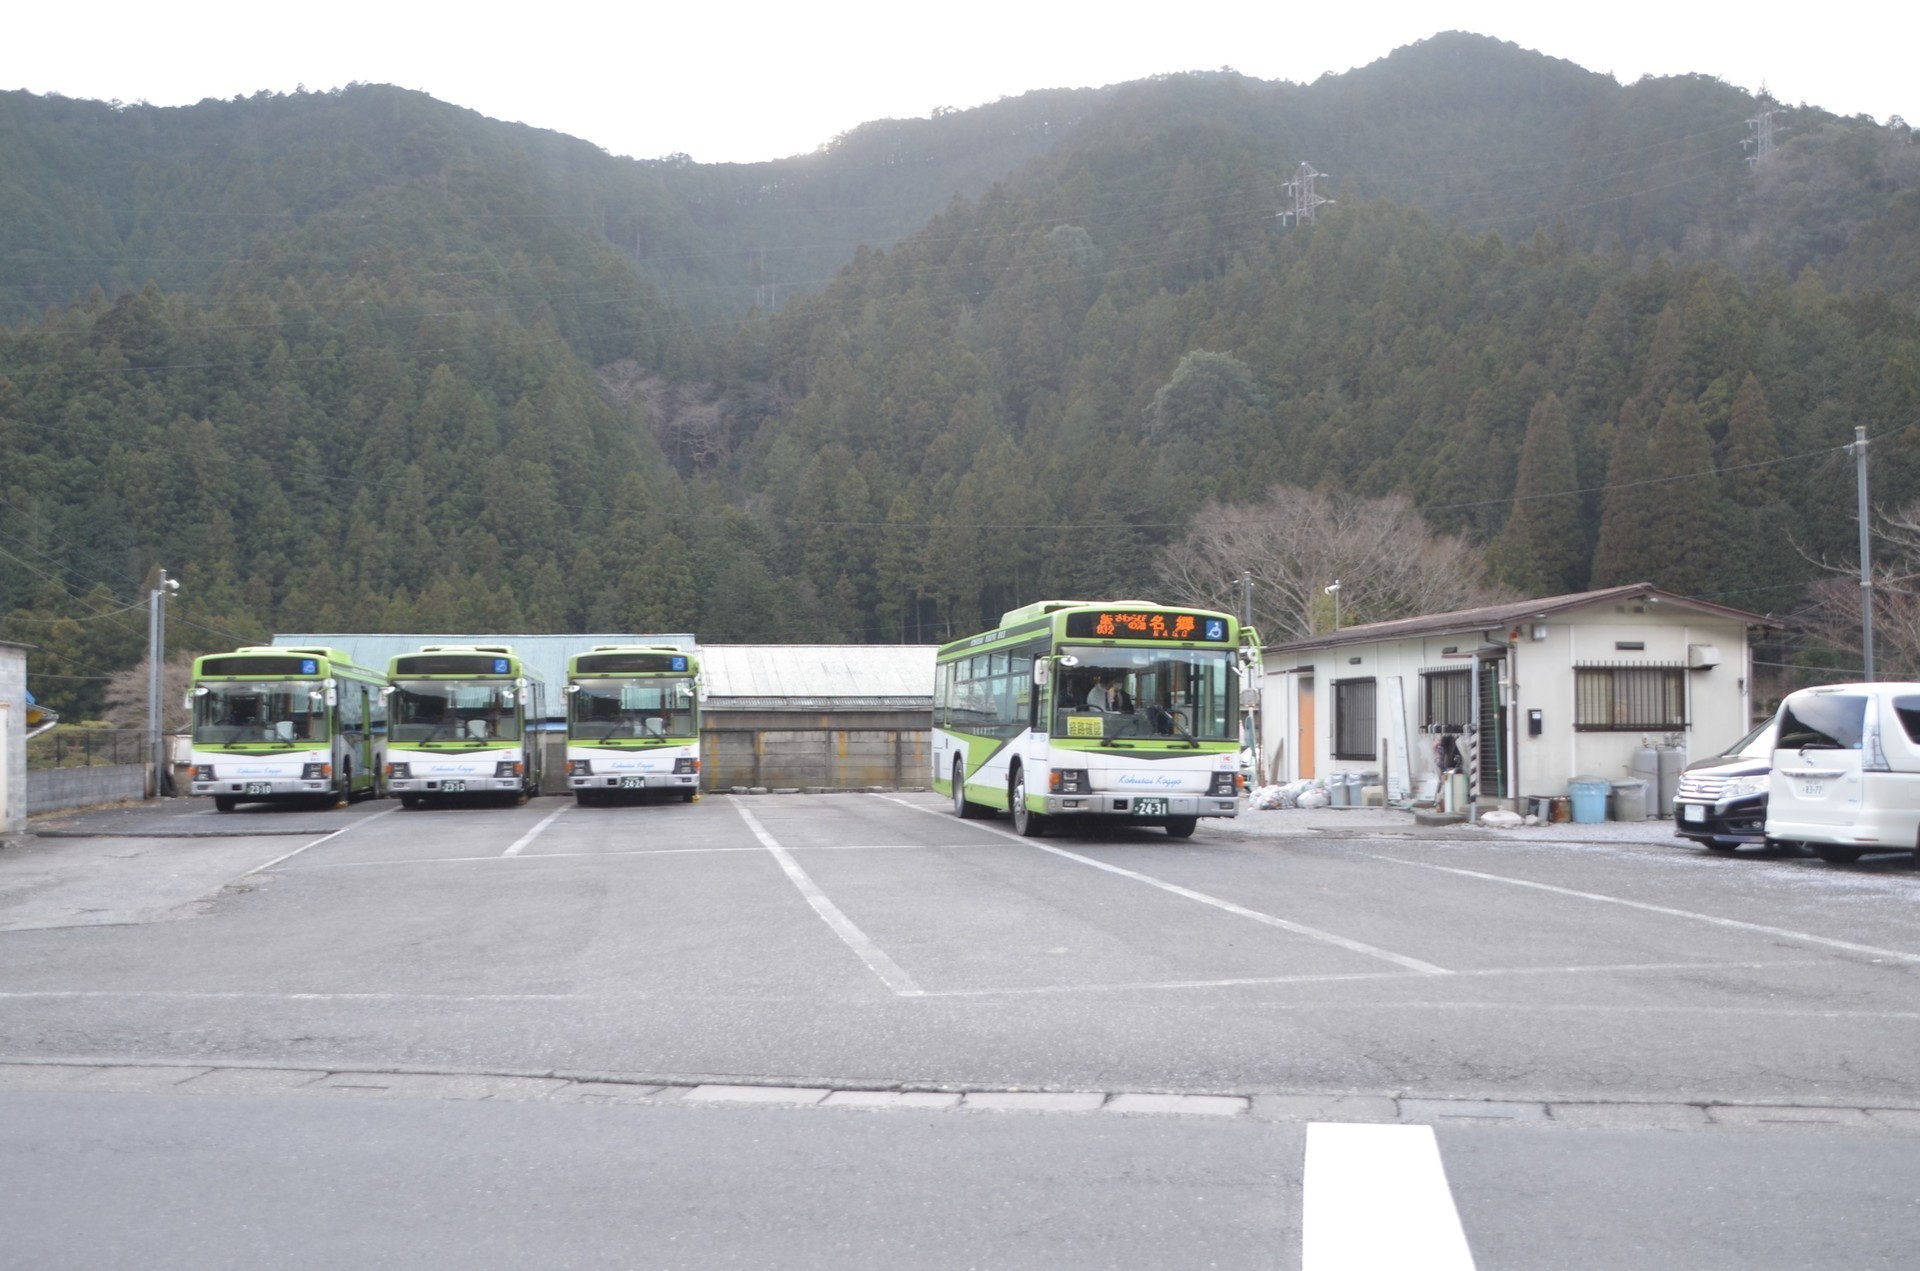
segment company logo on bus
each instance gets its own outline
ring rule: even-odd
[[[1143,639],[1150,640],[1226,642],[1228,638],[1228,622],[1222,618],[1188,612],[1149,610],[1098,610],[1067,614],[1066,635],[1070,638]]]

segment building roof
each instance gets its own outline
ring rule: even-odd
[[[700,650],[708,704],[711,708],[812,710],[869,708],[931,709],[937,645],[753,645],[706,645]]]
[[[567,680],[569,656],[603,644],[660,645],[695,649],[695,637],[689,634],[498,634],[284,633],[273,636],[272,645],[280,647],[314,645],[339,649],[357,665],[385,674],[393,656],[414,652],[429,644],[502,644],[508,646],[550,686],[563,686]],[[547,704],[554,713],[559,713],[556,697]]]
[[[314,645],[339,649],[358,665],[384,673],[392,657],[431,644],[502,644],[510,647],[549,684],[548,709],[557,716],[561,710],[555,690],[566,682],[568,657],[604,644],[667,645],[695,651],[700,661],[708,705],[724,709],[820,710],[839,709],[931,709],[936,645],[697,645],[694,635],[625,633],[554,635],[500,634],[285,633],[275,635],[271,643],[278,647]]]
[[[1400,639],[1489,630],[1543,619],[1575,610],[1636,600],[1686,609],[1759,627],[1773,625],[1766,616],[1671,592],[1642,583],[1571,594],[1512,602],[1434,615],[1346,627],[1337,632],[1267,647],[1266,654],[1281,654]]]

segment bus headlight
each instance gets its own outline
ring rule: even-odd
[[[410,779],[411,775],[409,762],[389,762],[386,766],[386,774],[389,778]]]
[[[677,774],[684,774],[697,773],[700,769],[700,762],[698,758],[692,758],[682,757],[675,760],[673,772]]]
[[[1049,792],[1056,794],[1087,794],[1092,791],[1088,771],[1083,769],[1052,769],[1049,773]]]
[[[522,775],[522,763],[518,761],[500,760],[496,764],[495,778],[501,778],[516,777]]]
[[[567,772],[569,776],[586,776],[591,775],[592,769],[591,761],[586,759],[567,760]]]
[[[210,764],[194,765],[193,774],[193,780],[199,782],[206,782],[214,780],[214,765]]]
[[[302,779],[311,781],[328,779],[331,775],[331,763],[311,763],[303,765]]]
[[[1236,772],[1220,771],[1213,774],[1209,795],[1213,797],[1231,797],[1236,794],[1240,775]]]

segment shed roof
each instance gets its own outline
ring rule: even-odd
[[[695,637],[689,634],[508,634],[284,633],[273,636],[272,644],[281,647],[311,645],[338,648],[359,666],[385,673],[393,656],[414,652],[427,644],[503,644],[511,647],[549,686],[565,685],[570,655],[604,644],[649,644],[694,649]],[[558,709],[555,698],[548,706]]]
[[[1348,645],[1491,629],[1545,618],[1575,610],[1636,600],[1682,608],[1758,627],[1773,625],[1766,616],[1671,592],[1643,583],[1577,593],[1505,603],[1454,612],[1346,627],[1337,632],[1267,647],[1268,654],[1302,652]]]
[[[937,645],[703,645],[701,656],[709,706],[720,708],[765,709],[931,708]]]

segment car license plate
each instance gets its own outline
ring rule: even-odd
[[[1824,796],[1824,783],[1814,782],[1805,782],[1802,787],[1802,796],[1810,798]]]
[[[644,788],[645,784],[644,778],[636,776],[622,776],[620,780],[620,789],[639,789]]]
[[[458,793],[466,791],[466,783],[464,779],[456,780],[443,780],[441,784],[441,790],[445,792]]]
[[[261,782],[250,782],[245,785],[244,793],[248,795],[268,795],[272,793],[271,783]]]
[[[1683,819],[1690,822],[1702,822],[1706,820],[1706,809],[1702,805],[1682,805],[1682,811]]]
[[[1156,816],[1165,816],[1168,812],[1168,805],[1166,799],[1156,798],[1139,798],[1134,801],[1132,815],[1143,817]]]

